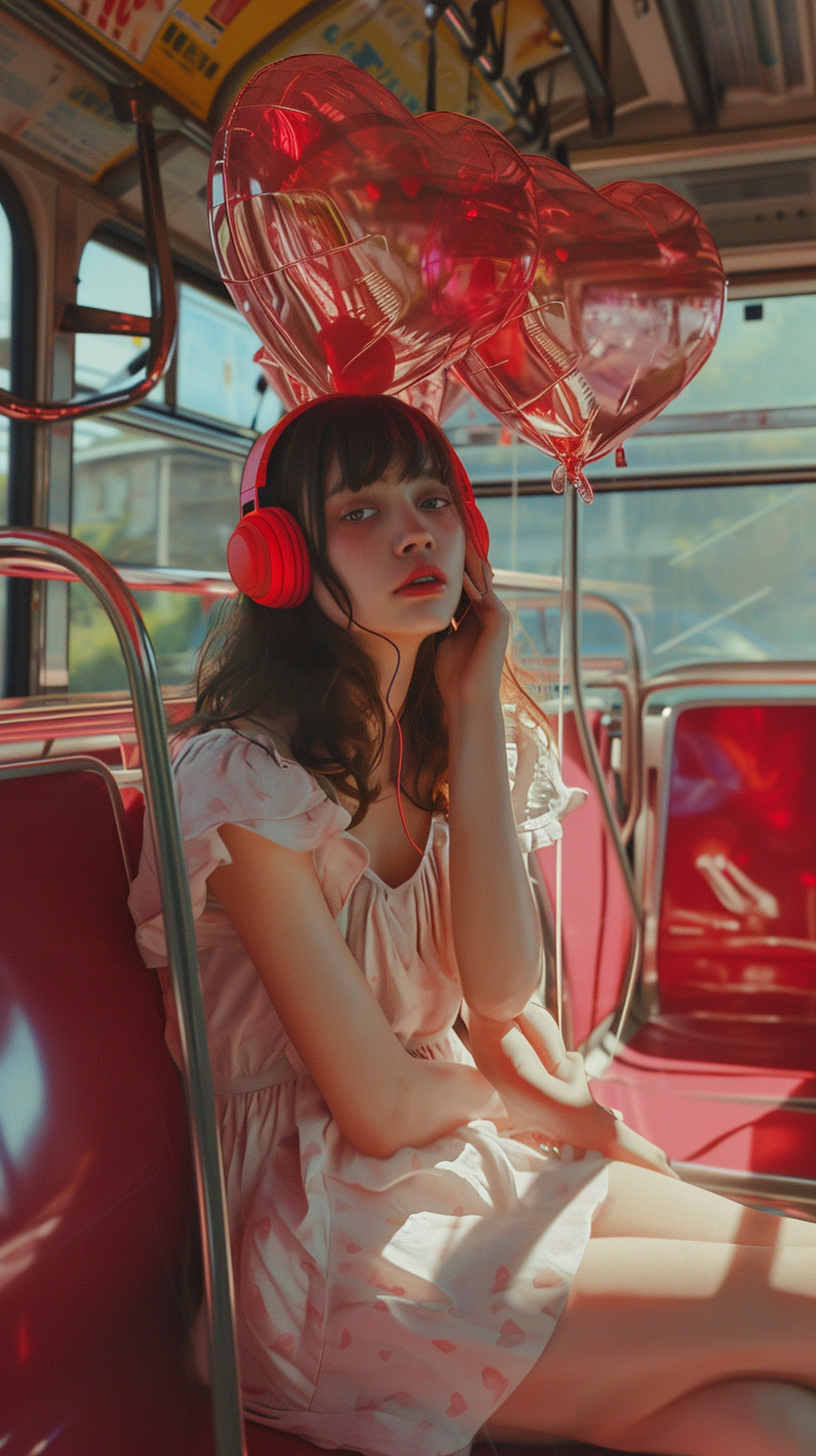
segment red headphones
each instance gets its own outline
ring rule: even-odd
[[[251,506],[234,530],[227,547],[228,568],[233,581],[240,591],[260,604],[274,608],[295,608],[307,598],[311,584],[311,570],[307,545],[301,527],[289,511],[279,506],[260,506],[258,492],[266,485],[269,457],[281,435],[291,422],[318,401],[310,400],[291,410],[253,444],[244,466],[241,485],[241,510]],[[464,511],[467,535],[482,559],[487,560],[489,537],[487,525],[476,504],[471,483],[458,457],[452,450],[455,480]]]

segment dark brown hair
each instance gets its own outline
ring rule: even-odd
[[[377,671],[356,637],[343,626],[328,619],[311,595],[297,609],[269,609],[242,595],[220,613],[203,646],[198,666],[195,711],[177,731],[195,733],[247,719],[277,731],[288,740],[294,758],[311,772],[321,774],[358,805],[352,823],[359,822],[378,789],[372,778],[381,760],[386,724]],[[352,611],[349,596],[327,557],[324,501],[328,479],[336,472],[346,487],[354,492],[393,471],[403,481],[429,470],[450,488],[463,515],[455,482],[452,449],[440,428],[419,411],[390,396],[336,396],[317,402],[285,428],[270,455],[266,484],[259,492],[260,506],[285,506],[301,525],[307,542],[313,574],[320,577],[350,620]],[[448,747],[444,709],[433,671],[436,638],[422,643],[401,715],[405,744],[405,791],[422,809],[446,812]]]

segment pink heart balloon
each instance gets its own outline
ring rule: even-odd
[[[593,497],[582,467],[613,449],[676,396],[699,370],[716,342],[724,305],[725,277],[717,250],[699,215],[684,200],[663,186],[633,182],[612,183],[598,191],[550,159],[528,157],[537,191],[541,248],[535,279],[523,307],[489,338],[471,350],[455,371],[472,393],[515,432],[561,462],[564,471],[553,473],[554,488],[563,489],[566,478],[574,481],[586,500]]]
[[[351,63],[326,56],[296,56],[264,68],[240,91],[215,140],[209,187],[211,233],[221,274],[237,305],[262,340],[269,363],[315,395],[333,391],[400,392],[451,364],[516,312],[534,276],[538,245],[537,209],[530,168],[494,129],[466,117],[438,115],[417,119],[383,86]]]

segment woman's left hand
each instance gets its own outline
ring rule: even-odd
[[[492,567],[480,557],[468,541],[463,583],[470,605],[460,623],[437,648],[435,663],[436,680],[447,709],[495,701],[498,696],[509,631],[510,613],[494,591]]]

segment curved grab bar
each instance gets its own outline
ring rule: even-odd
[[[628,858],[616,814],[610,800],[594,737],[588,723],[583,691],[580,629],[581,603],[579,564],[579,516],[577,491],[570,483],[565,491],[564,527],[568,532],[567,553],[567,614],[570,675],[576,727],[587,769],[597,789],[606,825],[624,881],[632,915],[633,933],[628,963],[624,979],[615,1028],[608,1033],[600,1047],[596,1049],[591,1075],[602,1076],[616,1054],[631,1006],[641,962],[643,935],[643,914],[631,864]]]
[[[588,592],[580,594],[584,604],[609,611],[621,625],[627,644],[628,655],[632,665],[631,682],[624,694],[628,715],[629,799],[625,821],[618,827],[623,845],[628,843],[639,817],[642,803],[642,734],[641,703],[645,647],[642,627],[638,619],[624,605],[602,595]]]
[[[26,400],[0,388],[0,415],[40,424],[74,420],[112,409],[124,409],[150,393],[166,372],[171,359],[176,337],[177,308],[173,268],[165,215],[157,151],[150,104],[141,88],[134,87],[122,95],[131,119],[135,122],[151,302],[150,344],[144,380],[109,393],[95,394],[86,399],[54,402],[39,402]],[[113,330],[111,320],[117,316],[111,315],[105,332],[133,332],[144,321],[130,320],[132,327]],[[83,311],[74,308],[70,316],[79,320]],[[93,327],[83,328],[81,322],[75,326],[82,331],[94,332]]]
[[[56,563],[93,590],[115,629],[126,664],[143,767],[147,811],[155,845],[169,964],[180,1025],[202,1236],[216,1456],[242,1456],[244,1446],[234,1325],[232,1280],[222,1167],[214,1113],[214,1096],[198,970],[194,925],[178,810],[167,743],[165,719],[153,649],[136,604],[113,567],[91,547],[62,533],[22,528],[0,531],[0,562],[11,559]]]
[[[639,817],[642,804],[642,738],[641,705],[645,648],[643,633],[639,620],[625,605],[604,594],[596,592],[581,592],[582,604],[611,615],[621,627],[627,646],[627,654],[631,667],[621,685],[627,719],[628,801],[625,819],[619,826],[621,839],[628,844]],[[494,583],[501,590],[518,595],[530,592],[539,597],[548,596],[559,599],[561,591],[561,578],[497,569],[494,574]]]

